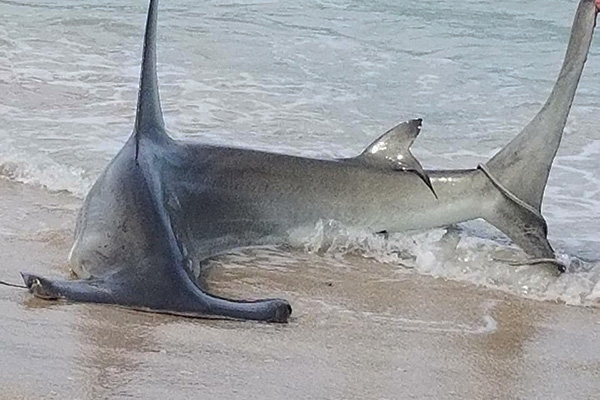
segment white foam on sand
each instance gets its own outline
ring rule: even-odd
[[[547,265],[526,265],[516,266],[512,263],[526,260],[527,256],[501,236],[488,232],[474,232],[469,229],[440,229],[424,232],[404,234],[392,234],[387,237],[361,230],[350,229],[334,221],[320,221],[313,229],[297,232],[292,238],[293,244],[302,246],[306,251],[339,261],[348,255],[357,255],[399,268],[408,272],[412,271],[424,275],[471,283],[532,299],[563,302],[570,305],[593,306],[600,305],[600,262],[585,261],[565,254],[558,255],[561,262],[567,265],[567,272],[557,276],[555,269]]]

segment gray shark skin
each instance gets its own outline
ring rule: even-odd
[[[292,309],[285,300],[236,301],[213,296],[207,292],[202,281],[202,261],[236,247],[261,243],[282,243],[295,229],[313,225],[321,219],[333,219],[348,225],[388,232],[432,228],[482,217],[500,229],[534,259],[554,259],[554,252],[546,238],[546,223],[539,210],[550,167],[556,153],[591,42],[597,11],[595,0],[581,0],[574,21],[565,61],[555,86],[546,104],[520,134],[487,163],[475,169],[425,171],[408,150],[420,130],[421,120],[415,119],[392,128],[354,159],[326,160],[172,140],[166,133],[160,104],[156,71],[156,48],[157,0],[151,0],[146,28],[136,120],[133,134],[97,180],[86,198],[78,219],[75,242],[69,258],[71,266],[78,279],[58,281],[22,273],[26,285],[36,297],[113,304],[150,311],[200,317],[234,318],[286,323]]]

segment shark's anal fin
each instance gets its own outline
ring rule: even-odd
[[[395,170],[410,171],[415,173],[427,186],[437,199],[437,196],[430,179],[419,162],[410,151],[411,146],[421,130],[422,119],[414,119],[399,124],[387,131],[370,145],[357,157],[354,160],[370,166]]]

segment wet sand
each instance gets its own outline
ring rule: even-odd
[[[48,302],[34,299],[24,290],[0,287],[0,399],[109,399],[132,398],[161,399],[389,399],[430,398],[543,399],[594,399],[600,396],[600,310],[529,300],[467,284],[426,277],[357,257],[342,267],[333,268],[320,256],[300,253],[295,262],[281,263],[275,267],[259,263],[243,266],[233,263],[213,268],[209,282],[218,293],[240,297],[280,296],[289,299],[295,309],[290,323],[283,325],[232,321],[198,320],[136,312],[116,307]],[[79,200],[70,196],[0,180],[0,278],[18,282],[20,270],[56,276],[68,276],[67,257]]]

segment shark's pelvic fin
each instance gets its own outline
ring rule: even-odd
[[[544,106],[528,125],[506,146],[486,163],[488,173],[495,177],[507,191],[539,212],[550,169],[559,146],[567,119],[583,69],[591,42],[596,19],[596,7],[595,0],[581,0],[574,20],[569,43],[563,64],[554,87]]]
[[[156,66],[157,61],[156,50],[157,14],[158,0],[150,0],[144,39],[143,53],[136,116],[134,130],[136,146],[136,160],[139,153],[140,141],[142,137],[153,139],[166,136],[160,100]]]
[[[437,198],[437,195],[428,176],[420,163],[413,155],[410,151],[411,146],[421,130],[422,119],[414,119],[399,124],[387,131],[364,150],[355,160],[370,166],[396,170],[412,171],[419,176]]]

